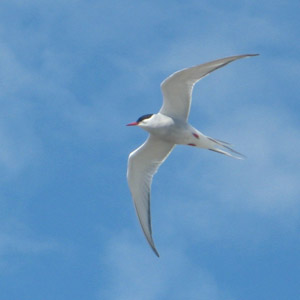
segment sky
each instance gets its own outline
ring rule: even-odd
[[[230,0],[176,1],[38,0],[1,0],[0,5],[0,290],[0,300],[65,300],[199,299],[203,300],[298,299],[300,292],[300,131],[299,111],[300,41],[299,1],[238,1]],[[223,57],[254,52],[261,55],[237,61],[213,73],[198,83],[194,89],[190,123],[205,134],[232,143],[236,150],[246,155],[247,159],[239,161],[208,151],[191,147],[177,146],[154,178],[151,197],[153,237],[161,258],[156,257],[146,242],[137,220],[126,180],[127,155],[145,141],[147,133],[138,128],[124,126],[144,114],[158,112],[162,102],[160,83],[169,75],[177,70]]]

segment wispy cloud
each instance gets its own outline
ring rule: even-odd
[[[28,90],[26,87],[32,85],[34,81],[31,73],[26,70],[18,60],[12,50],[2,44],[1,49],[2,54],[0,59],[1,69],[0,74],[1,80],[0,84],[1,88],[1,105],[0,138],[1,142],[0,153],[0,168],[2,167],[1,173],[3,178],[17,173],[30,164],[34,164],[37,156],[40,150],[40,144],[34,129],[34,125],[32,117],[32,104],[28,101],[26,94]]]
[[[110,239],[104,257],[102,257],[102,272],[105,273],[105,283],[99,292],[100,298],[111,299],[124,299],[141,298],[149,300],[166,298],[179,299],[185,298],[192,299],[208,299],[212,300],[231,299],[226,291],[222,291],[212,276],[206,271],[195,266],[182,249],[178,250],[171,249],[170,247],[165,247],[165,251],[162,259],[158,259],[154,256],[149,256],[148,249],[144,249],[143,245],[138,245],[134,242],[132,237],[125,231],[116,235]]]
[[[194,241],[200,242],[204,240],[226,242],[237,246],[242,243],[247,250],[262,246],[273,234],[279,231],[290,237],[294,236],[300,221],[298,213],[300,206],[299,196],[300,192],[298,181],[300,177],[298,163],[300,145],[298,141],[300,133],[295,123],[288,119],[282,110],[280,114],[275,109],[259,106],[246,109],[238,109],[229,116],[219,118],[215,125],[207,128],[208,132],[217,134],[216,138],[223,138],[230,135],[235,142],[248,157],[245,161],[237,161],[195,149],[183,149],[183,147],[177,148],[168,159],[166,168],[162,168],[154,180],[152,198],[154,203],[156,227],[166,229],[171,240],[181,236],[181,243],[186,243],[192,246]],[[174,188],[174,182],[180,184],[180,190]],[[188,158],[182,162],[182,157],[188,154]],[[173,184],[169,182],[171,177]]]
[[[265,247],[275,234],[286,237],[297,236],[299,224],[299,159],[298,88],[299,68],[298,15],[289,13],[299,7],[298,2],[282,3],[245,1],[241,2],[199,1],[176,3],[156,1],[150,3],[115,1],[4,1],[0,3],[0,104],[0,153],[1,197],[0,266],[10,266],[12,255],[39,256],[61,250],[60,245],[48,236],[55,237],[67,228],[66,240],[79,237],[71,222],[87,228],[91,236],[85,234],[84,247],[77,286],[74,274],[69,274],[70,286],[86,295],[87,286],[81,287],[83,279],[98,271],[90,251],[95,237],[92,229],[100,225],[108,229],[108,233],[100,236],[101,250],[99,277],[104,278],[99,284],[99,299],[156,299],[161,298],[227,300],[235,297],[232,275],[226,283],[213,263],[209,266],[202,259],[203,249],[228,249],[243,256]],[[159,110],[162,101],[159,85],[164,78],[179,69],[217,58],[251,51],[261,53],[260,57],[240,61],[214,73],[196,86],[191,115],[191,123],[206,134],[235,143],[235,148],[248,156],[246,161],[237,161],[212,153],[185,147],[177,147],[154,178],[152,198],[154,237],[161,255],[159,260],[151,253],[138,226],[126,184],[126,161],[128,152],[145,140],[146,133],[123,126],[142,114]],[[81,211],[72,219],[73,208],[95,206],[95,219]],[[54,198],[52,205],[53,220],[49,218],[48,205]],[[240,288],[244,291],[249,289],[249,283],[242,282]],[[93,267],[85,269],[88,256]],[[55,266],[62,274],[68,268]],[[223,257],[216,255],[224,269]],[[73,197],[79,189],[82,197]],[[24,188],[31,197],[24,197]]]
[[[38,256],[49,255],[49,253],[59,253],[63,252],[61,246],[57,242],[52,239],[46,239],[45,237],[37,238],[31,230],[24,223],[19,220],[14,216],[6,216],[4,219],[2,215],[1,223],[0,242],[0,273],[3,274],[14,272],[23,266],[22,265],[19,260],[15,260],[12,258],[22,255],[25,257],[30,257],[30,258]]]

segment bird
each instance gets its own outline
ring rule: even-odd
[[[134,204],[137,216],[147,241],[158,258],[159,256],[152,235],[150,204],[151,187],[153,176],[172,151],[176,145],[186,145],[206,149],[235,158],[240,159],[245,158],[242,154],[232,149],[228,143],[205,135],[188,123],[188,119],[191,105],[193,87],[198,81],[215,70],[219,69],[236,60],[248,57],[255,56],[259,54],[245,54],[227,57],[180,70],[172,74],[161,83],[161,89],[163,97],[163,105],[157,114],[145,114],[138,118],[136,122],[129,123],[127,126],[138,126],[149,133],[147,140],[139,147],[128,155],[127,178],[128,184]]]

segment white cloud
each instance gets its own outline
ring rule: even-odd
[[[163,249],[163,253],[162,257],[158,259],[144,243],[137,245],[129,234],[123,231],[123,233],[114,235],[109,241],[106,252],[101,258],[103,268],[102,271],[106,279],[99,294],[100,299],[146,299],[144,300],[171,298],[174,299],[195,299],[212,300],[231,299],[226,291],[221,291],[212,276],[204,270],[195,266],[182,249],[175,250],[167,246]]]
[[[0,273],[5,274],[15,272],[22,267],[22,263],[18,260],[11,259],[15,256],[23,255],[29,257],[40,255],[47,255],[54,252],[61,252],[62,248],[57,242],[51,239],[41,238],[34,237],[32,232],[25,224],[20,222],[17,218],[8,216],[6,215],[4,219],[2,215],[1,223],[0,242]]]
[[[275,232],[290,236],[296,232],[300,220],[297,213],[300,207],[299,197],[300,191],[298,182],[300,177],[298,162],[300,150],[299,137],[300,133],[294,113],[282,97],[282,85],[277,87],[275,81],[290,83],[295,80],[297,72],[294,61],[261,56],[236,63],[235,71],[231,71],[233,64],[215,73],[210,77],[199,83],[199,88],[194,96],[200,103],[193,103],[191,117],[193,124],[206,134],[235,144],[234,148],[249,157],[244,161],[236,161],[214,153],[206,153],[200,150],[180,147],[174,151],[154,179],[152,195],[154,234],[161,245],[172,243],[180,237],[180,242],[190,247],[203,240],[217,243],[222,242],[233,247],[241,247],[246,251],[252,251],[264,246]],[[185,45],[178,48],[185,50],[183,57],[195,61],[196,51],[200,47],[197,42],[193,46],[193,52]],[[168,50],[159,57],[163,70],[173,60],[177,64],[176,55],[168,57]],[[198,106],[201,107],[200,117],[205,116],[204,120],[197,115]],[[164,234],[158,232],[156,228],[164,228]],[[274,67],[273,76],[268,75]],[[291,66],[292,73],[287,72]],[[150,75],[153,69],[149,66]],[[176,66],[172,71],[178,70]],[[188,52],[192,53],[189,57]]]
[[[31,86],[34,81],[31,73],[27,71],[17,59],[12,50],[2,44],[0,48],[2,54],[0,59],[1,69],[0,74],[1,80],[0,84],[1,88],[0,95],[1,110],[0,115],[0,140],[1,144],[0,151],[0,169],[2,174],[2,178],[12,175],[18,174],[21,170],[30,164],[35,164],[40,149],[40,145],[34,129],[32,114],[32,105],[27,98],[27,86]]]
[[[230,3],[219,5],[194,1],[193,5],[199,5],[199,17],[193,18],[186,14],[188,3],[168,8],[162,1],[153,9],[153,3],[121,6],[121,2],[69,1],[5,1],[25,10],[25,17],[1,24],[1,67],[0,159],[1,175],[18,174],[36,162],[44,152],[43,142],[67,141],[74,138],[83,143],[96,139],[103,147],[102,158],[110,158],[105,149],[113,146],[115,151],[122,151],[133,141],[127,137],[137,134],[125,129],[124,124],[144,113],[159,109],[161,102],[159,84],[164,77],[181,68],[229,55],[252,51],[264,52],[268,48],[269,59],[263,52],[260,57],[230,65],[199,84],[196,91],[191,120],[196,127],[214,137],[234,142],[237,149],[249,156],[245,162],[237,162],[216,154],[194,149],[180,148],[175,151],[155,178],[153,194],[153,230],[161,255],[159,260],[152,254],[139,230],[141,245],[137,244],[128,233],[114,234],[108,241],[101,261],[107,282],[102,284],[101,299],[152,299],[163,298],[218,299],[231,299],[219,286],[217,281],[201,267],[201,263],[188,256],[190,249],[208,241],[217,246],[225,244],[250,250],[264,245],[269,237],[275,230],[287,235],[297,227],[299,204],[299,168],[296,164],[299,159],[299,131],[291,116],[296,116],[284,104],[284,88],[274,88],[281,83],[289,83],[290,88],[296,85],[299,72],[298,63],[277,53],[295,45],[295,28],[283,26],[283,22],[253,9],[252,2],[229,8]],[[3,230],[0,234],[0,253],[3,257],[12,251],[31,254],[44,253],[55,249],[55,243],[33,238],[27,233],[21,235],[15,230]],[[81,75],[85,67],[86,75],[99,68],[99,88],[92,91],[82,88],[91,79]],[[49,126],[48,130],[42,131],[37,125]],[[126,207],[131,204],[128,192]],[[114,172],[104,170],[106,177]],[[275,95],[274,103],[269,99]],[[273,2],[268,9],[274,9]],[[138,133],[142,138],[146,133]],[[132,18],[132,9],[136,17]],[[75,84],[83,85],[80,89]]]
[[[221,139],[229,135],[235,142],[237,149],[246,154],[248,158],[244,161],[238,161],[203,150],[180,147],[174,151],[154,179],[152,194],[152,199],[154,210],[154,234],[162,244],[167,243],[163,239],[168,239],[167,244],[181,236],[180,242],[192,247],[195,242],[208,241],[220,242],[229,244],[233,247],[242,247],[247,251],[262,247],[274,234],[280,232],[286,236],[293,236],[299,225],[300,191],[299,183],[300,173],[298,163],[300,159],[299,129],[287,116],[283,110],[279,111],[259,105],[250,106],[233,111],[231,115],[220,117],[218,121],[207,129],[210,133],[218,134],[212,136]],[[155,228],[162,228],[166,231],[163,235]]]

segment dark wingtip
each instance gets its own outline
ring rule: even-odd
[[[160,256],[158,252],[155,247],[152,247],[151,245],[151,247],[153,251],[159,259]]]
[[[151,235],[151,239],[149,239],[147,238],[149,244],[151,248],[157,257],[161,257],[160,256],[156,248],[155,247],[152,237]]]

